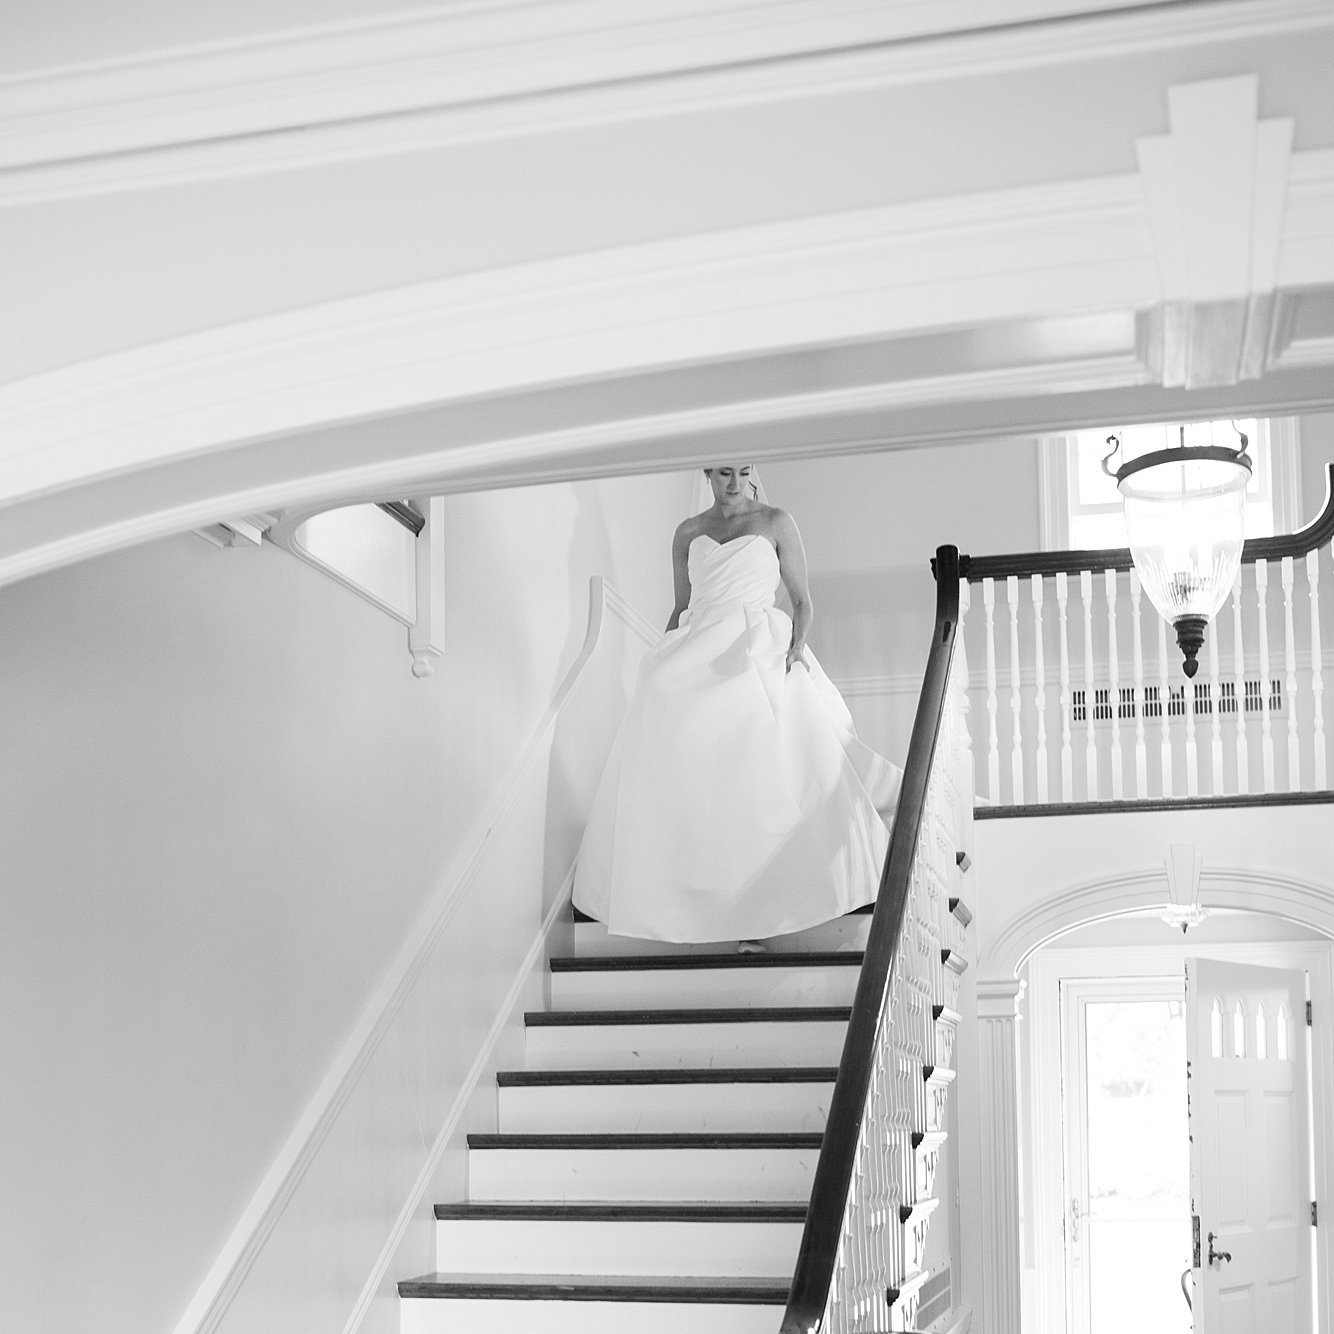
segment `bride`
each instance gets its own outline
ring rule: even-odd
[[[844,701],[805,645],[812,618],[805,552],[792,516],[761,501],[750,464],[724,464],[705,469],[714,503],[678,526],[672,545],[675,603],[664,637],[647,655],[593,802],[577,861],[574,900],[577,909],[606,924],[612,934],[676,942],[754,940],[809,928],[871,901],[876,894],[902,772],[858,741]],[[790,617],[774,604],[780,582],[791,601]]]

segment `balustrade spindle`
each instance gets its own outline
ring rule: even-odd
[[[1206,636],[1208,648],[1209,674],[1209,694],[1211,718],[1211,754],[1210,773],[1211,793],[1218,796],[1225,791],[1222,731],[1222,719],[1218,641],[1218,626],[1216,622],[1210,628]]]
[[[975,797],[975,779],[971,739],[968,723],[968,714],[971,707],[969,691],[970,681],[970,671],[967,659],[964,629],[967,614],[971,607],[971,585],[965,580],[961,580],[959,592],[959,620],[955,640],[955,657],[957,665],[959,724],[962,752],[966,757],[967,770],[965,775],[966,785],[960,784],[960,800],[965,800],[971,810]]]
[[[1288,792],[1301,791],[1300,768],[1300,751],[1297,716],[1297,676],[1294,617],[1293,607],[1294,563],[1292,557],[1284,557],[1281,562],[1281,580],[1284,597],[1285,653],[1288,719],[1287,736],[1288,764]]]
[[[1324,790],[1327,784],[1325,738],[1323,711],[1323,672],[1319,604],[1319,548],[1307,553],[1305,557],[1310,610],[1311,642],[1311,686],[1313,713],[1314,779],[1316,790]]]
[[[1045,665],[1042,614],[1044,591],[1042,574],[1031,575],[1031,595],[1034,613],[1034,655],[1036,726],[1036,798],[1039,803],[1048,803],[1048,765],[1046,723]]]
[[[1268,563],[1262,559],[1254,562],[1258,605],[1258,620],[1262,733],[1262,754],[1263,790],[1266,794],[1275,792],[1273,737],[1270,702],[1271,690],[1269,640],[1267,617],[1267,603]]]
[[[1242,608],[1243,577],[1246,566],[1241,564],[1232,591],[1234,677],[1237,709],[1236,720],[1237,741],[1236,748],[1237,792],[1241,794],[1249,794],[1249,764],[1246,713],[1246,692]]]
[[[1147,759],[1144,716],[1145,710],[1145,692],[1141,618],[1141,586],[1137,571],[1132,569],[1129,573],[1133,634],[1133,661],[1135,736],[1135,794],[1137,798],[1147,797]]]
[[[1068,574],[1062,570],[1056,574],[1056,591],[1059,619],[1060,703],[1062,736],[1061,753],[1061,780],[1062,802],[1073,802],[1073,774],[1071,739],[1071,702],[1067,618],[1068,590]]]
[[[1187,796],[1194,797],[1199,795],[1198,751],[1196,733],[1196,699],[1193,680],[1187,679],[1183,691],[1183,698],[1185,709],[1185,739]]]
[[[983,600],[985,615],[986,675],[986,692],[989,729],[988,756],[988,798],[994,804],[1001,804],[1001,797],[999,780],[998,709],[997,678],[994,633],[995,580],[988,578],[983,581]]]
[[[1111,740],[1111,783],[1112,799],[1118,800],[1123,798],[1123,761],[1120,737],[1120,700],[1117,631],[1117,571],[1110,569],[1104,572],[1104,584],[1107,608],[1108,633],[1109,697]]]
[[[1006,588],[1010,633],[1010,668],[1012,731],[1011,777],[1011,801],[1015,804],[1024,804],[1024,793],[1022,733],[1022,704],[1019,627],[1019,595],[1018,576],[1007,576]]]
[[[1086,801],[1098,800],[1098,773],[1095,726],[1095,698],[1092,617],[1093,580],[1091,571],[1080,571],[1081,600],[1083,609],[1084,639],[1085,718],[1086,722]]]
[[[1170,690],[1166,622],[1159,616],[1154,618],[1157,624],[1159,675],[1160,738],[1160,760],[1162,791],[1163,797],[1173,797],[1174,791],[1170,718]]]

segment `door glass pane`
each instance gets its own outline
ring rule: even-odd
[[[1090,1288],[1090,1334],[1190,1334],[1191,1317],[1180,1287],[1181,1273],[1190,1266],[1189,1161],[1186,1114],[1185,1025],[1181,1001],[1095,1001],[1086,1004],[1089,1212],[1086,1223],[1087,1266]]]

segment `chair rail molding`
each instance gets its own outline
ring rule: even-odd
[[[642,117],[1019,69],[1049,64],[1329,27],[1334,19],[1326,0],[1022,0],[949,0],[933,5],[826,0],[817,18],[795,0],[756,4],[748,0],[646,0],[630,8],[611,0],[556,0],[537,11],[513,0],[291,30],[13,76],[0,81],[0,206],[294,167]]]

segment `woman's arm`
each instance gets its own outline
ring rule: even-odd
[[[785,511],[777,510],[774,517],[772,535],[779,560],[780,576],[790,599],[792,608],[792,640],[787,654],[786,665],[789,671],[797,661],[805,667],[804,651],[807,637],[813,618],[813,607],[809,592],[806,556],[800,535],[793,519]]]
[[[674,594],[674,607],[666,627],[667,633],[678,628],[681,615],[689,605],[691,588],[688,571],[688,559],[689,547],[693,534],[688,523],[683,523],[677,528],[672,545],[672,555]]]

